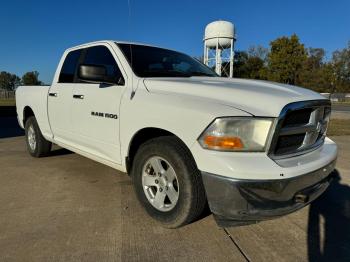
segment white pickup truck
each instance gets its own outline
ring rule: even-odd
[[[326,136],[331,107],[329,100],[312,91],[293,86],[263,81],[220,78],[209,68],[187,55],[174,51],[147,45],[112,41],[100,41],[71,48],[65,51],[58,66],[51,86],[25,86],[17,88],[16,97],[18,120],[21,127],[25,129],[27,147],[30,154],[35,157],[48,156],[53,143],[131,175],[137,197],[149,215],[167,227],[174,228],[187,224],[199,217],[207,202],[219,226],[243,225],[284,215],[304,207],[325,191],[331,180],[337,155],[337,145]]]

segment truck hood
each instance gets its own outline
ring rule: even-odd
[[[160,93],[172,95],[190,96],[193,98],[204,99],[211,103],[218,103],[233,107],[244,111],[256,116],[262,116],[275,117],[279,116],[281,110],[285,105],[293,102],[311,100],[326,99],[317,93],[310,90],[294,86],[267,81],[230,78],[212,77],[199,77],[177,78],[145,78],[144,83],[149,92],[154,93]]]

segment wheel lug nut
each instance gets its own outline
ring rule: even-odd
[[[168,186],[167,187],[166,185],[165,190],[168,190]]]
[[[158,173],[158,176],[161,177],[161,173]]]
[[[159,192],[162,192],[164,190],[161,188],[159,188]]]
[[[160,182],[156,179],[155,182],[157,184]]]

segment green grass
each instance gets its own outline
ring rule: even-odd
[[[15,106],[15,100],[13,99],[0,99],[0,106]]]
[[[335,136],[346,135],[350,135],[350,119],[331,119],[329,125],[329,127],[327,133],[328,136]]]
[[[337,105],[350,105],[350,101],[345,101],[347,102],[332,102],[332,104]]]

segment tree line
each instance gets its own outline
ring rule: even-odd
[[[337,93],[345,93],[350,92],[350,40],[346,48],[334,51],[330,59],[326,59],[326,51],[322,48],[306,48],[300,41],[298,35],[294,34],[289,37],[284,36],[271,41],[268,49],[262,46],[254,46],[245,51],[235,51],[233,70],[233,76],[239,78],[243,78],[267,80],[305,87],[318,92]],[[39,73],[35,71],[25,73],[21,78],[14,74],[3,71],[0,74],[0,89],[13,90],[20,85],[39,85],[43,84],[39,79]],[[229,66],[223,64],[222,76],[229,76]]]
[[[319,92],[326,92],[330,93],[343,92],[350,92],[350,40],[346,48],[333,52],[331,58],[327,60],[325,56],[326,52],[323,48],[306,48],[300,41],[297,35],[294,34],[289,37],[281,37],[270,42],[269,48],[258,46],[254,46],[245,51],[237,51],[234,56],[233,73],[233,77],[243,78],[267,80],[288,84],[301,86]],[[222,75],[228,76],[228,66],[223,65],[223,69]]]
[[[40,85],[44,84],[39,80],[39,74],[37,71],[33,71],[25,73],[21,78],[15,74],[11,74],[11,73],[5,71],[1,71],[0,74],[0,89],[9,90],[9,91],[14,90],[20,85]]]

